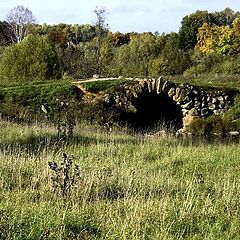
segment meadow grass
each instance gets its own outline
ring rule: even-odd
[[[115,130],[111,132],[93,126],[85,125],[78,126],[71,141],[67,142],[59,142],[56,138],[56,131],[50,126],[40,126],[36,125],[26,126],[0,121],[0,239],[134,239],[240,239],[240,160],[239,143],[208,142],[189,140],[181,140],[170,136],[164,137],[133,134]],[[81,179],[70,194],[64,197],[53,192],[51,177],[53,173],[48,166],[48,161],[60,163],[63,157],[63,153],[73,157],[75,163],[80,167]]]

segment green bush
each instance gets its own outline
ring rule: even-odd
[[[56,78],[60,77],[60,66],[58,56],[54,46],[46,37],[36,36],[30,35],[21,42],[10,46],[5,49],[2,55],[0,63],[0,75],[1,79],[5,84],[9,84],[13,82],[23,82],[37,80],[42,80]]]
[[[198,119],[193,120],[189,127],[190,132],[197,136],[201,136],[210,137],[214,135],[225,137],[230,131],[240,131],[240,122],[239,120],[235,121],[230,120],[230,119],[219,116],[214,115],[206,119],[196,118]]]
[[[240,56],[239,56],[235,58],[230,58],[216,65],[215,64],[211,70],[211,73],[216,73],[225,75],[234,74],[239,74],[240,72]]]

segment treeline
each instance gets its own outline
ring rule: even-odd
[[[21,36],[16,34],[13,30],[11,23],[6,21],[0,22],[0,80],[6,83],[13,81],[22,82],[29,80],[40,80],[65,77],[78,78],[90,78],[94,73],[105,77],[112,76],[154,77],[161,75],[171,75],[184,74],[189,75],[212,74],[240,74],[240,13],[227,8],[220,12],[210,13],[206,11],[198,11],[182,19],[181,26],[178,33],[162,34],[149,32],[141,33],[129,33],[111,32],[108,28],[104,18],[97,18],[103,21],[98,21],[93,25],[88,24],[78,25],[60,24],[51,26],[46,24],[41,25],[33,23],[28,23],[21,27]]]

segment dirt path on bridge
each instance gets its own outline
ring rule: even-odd
[[[112,77],[108,78],[94,78],[86,80],[81,80],[73,81],[73,84],[78,84],[92,82],[96,82],[107,81],[112,80],[112,81],[116,80],[120,80],[120,78],[117,78]],[[127,80],[133,80],[134,82],[134,78],[123,78]]]

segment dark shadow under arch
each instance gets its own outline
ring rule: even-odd
[[[166,94],[163,93],[159,94],[155,93],[143,92],[137,98],[132,96],[131,102],[137,112],[125,112],[121,115],[120,120],[121,122],[138,131],[142,131],[147,132],[160,129],[160,128],[164,128],[175,131],[183,126],[183,117],[181,107]]]

